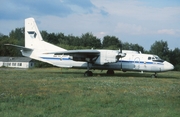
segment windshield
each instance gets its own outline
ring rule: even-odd
[[[164,60],[163,60],[157,56],[155,55],[147,58],[149,59],[147,60],[151,60],[155,62],[164,62]]]
[[[154,56],[155,60],[163,60],[158,57],[159,56]]]

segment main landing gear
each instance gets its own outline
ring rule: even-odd
[[[157,73],[155,71],[155,74],[153,74],[152,73],[151,78],[157,78]]]
[[[90,64],[91,63],[87,62],[87,70],[84,74],[84,76],[88,77],[89,76],[93,76],[92,70],[91,72],[90,69]],[[107,73],[109,75],[114,75],[114,70],[107,70],[106,74]]]
[[[92,71],[87,70],[84,74],[84,76],[93,76],[93,75]],[[106,74],[109,75],[114,75],[114,70],[107,70]]]
[[[93,75],[92,71],[86,71],[84,74],[84,76],[93,76]]]
[[[84,76],[93,76],[93,75],[92,71],[88,71],[90,70],[90,63],[88,61],[87,66],[87,70],[84,74]]]
[[[108,70],[106,73],[109,75],[114,75],[114,70]]]

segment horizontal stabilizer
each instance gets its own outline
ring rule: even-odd
[[[5,44],[3,45],[15,47],[20,49],[21,50],[28,51],[32,51],[34,49],[23,47],[25,46],[21,46],[12,44]]]

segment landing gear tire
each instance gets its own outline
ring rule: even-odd
[[[93,76],[93,73],[90,71],[86,71],[84,74],[84,76]]]
[[[152,73],[151,78],[157,78],[157,73],[153,74]]]
[[[107,73],[109,75],[114,75],[114,70],[108,70]]]
[[[157,77],[153,74],[152,76],[151,74],[151,78],[155,78]]]

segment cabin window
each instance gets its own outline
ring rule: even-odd
[[[148,60],[151,60],[151,57],[148,57]]]

